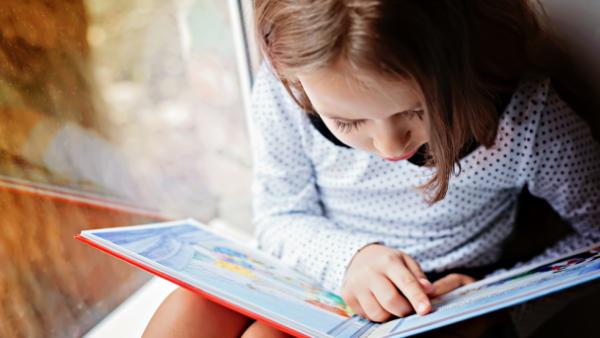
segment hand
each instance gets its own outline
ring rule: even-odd
[[[447,293],[459,287],[475,282],[475,279],[469,276],[461,274],[453,273],[439,279],[433,283],[434,291],[430,293],[430,297],[433,298],[438,297]]]
[[[423,315],[431,311],[431,304],[427,294],[435,291],[434,287],[428,280],[418,263],[409,256],[402,252],[379,244],[371,244],[366,246],[355,255],[347,268],[341,292],[344,300],[354,312],[373,321],[380,322],[388,320],[393,316],[403,317],[415,311],[419,314]]]

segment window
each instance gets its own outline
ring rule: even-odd
[[[136,224],[171,218],[193,217],[206,222],[219,219],[250,233],[250,158],[245,118],[250,75],[239,77],[247,51],[236,49],[243,42],[241,4],[236,1],[206,0],[153,0],[147,1],[79,0],[60,2],[6,0],[0,18],[0,194],[3,211],[0,240],[0,308],[0,336],[80,336],[149,278],[147,274],[78,243],[72,237],[82,229]]]

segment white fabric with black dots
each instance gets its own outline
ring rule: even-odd
[[[548,79],[533,79],[522,81],[501,117],[495,145],[488,149],[481,146],[461,160],[462,170],[459,176],[451,178],[447,196],[441,201],[429,207],[417,186],[426,182],[434,170],[417,166],[407,161],[390,162],[368,153],[334,145],[314,128],[305,114],[290,97],[268,67],[263,65],[258,74],[254,88],[250,127],[254,161],[254,218],[258,248],[279,258],[285,263],[317,279],[328,289],[339,293],[347,265],[358,250],[369,243],[378,242],[403,251],[415,258],[426,271],[440,271],[457,267],[476,267],[494,263],[500,258],[502,243],[512,231],[515,220],[517,195],[526,183],[532,194],[546,199],[574,229],[574,233],[547,250],[533,261],[553,257],[600,240],[600,146],[593,139],[587,125],[556,95]],[[542,237],[545,229],[539,229]]]

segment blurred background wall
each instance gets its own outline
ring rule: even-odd
[[[580,114],[584,116],[593,127],[596,138],[600,139],[600,2],[593,0],[574,0],[570,1],[552,0],[540,0],[547,14],[549,28],[561,42],[570,59],[570,63],[564,71],[565,83],[565,95],[570,95],[566,92],[572,91],[574,98],[574,102],[570,102]]]

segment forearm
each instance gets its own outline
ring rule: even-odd
[[[339,293],[346,268],[357,251],[369,243],[381,242],[378,238],[366,233],[359,233],[341,229],[325,217],[305,214],[289,214],[265,218],[257,223],[257,229],[256,234],[258,247],[272,255],[281,259],[285,264],[293,267],[317,280],[327,289]]]

